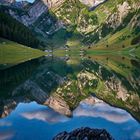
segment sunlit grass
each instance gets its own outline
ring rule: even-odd
[[[3,65],[12,65],[27,61],[32,59],[40,57],[47,54],[45,53],[47,52],[44,52],[40,50],[31,48],[20,44],[16,43],[15,42],[0,38],[0,64]]]

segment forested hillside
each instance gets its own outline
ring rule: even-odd
[[[14,19],[9,15],[0,11],[0,37],[2,37],[10,40],[13,41],[17,42],[21,44],[35,48],[38,48],[40,43],[39,41],[31,31],[31,30],[22,24],[18,21]]]

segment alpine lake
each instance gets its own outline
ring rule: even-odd
[[[112,136],[116,140],[140,140],[140,59],[132,53],[132,49],[129,53],[121,52],[109,52],[104,51],[96,52],[89,49],[85,50],[83,48],[77,49],[71,49],[67,46],[66,46],[45,56],[24,62],[5,69],[0,69],[0,139],[5,140],[26,140],[24,139],[35,140],[41,139],[51,140],[54,136],[63,131],[71,131],[77,128],[84,127],[106,129]]]

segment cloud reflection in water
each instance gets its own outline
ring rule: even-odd
[[[49,123],[53,123],[64,122],[69,120],[69,118],[67,118],[67,117],[60,114],[56,112],[55,112],[51,109],[47,107],[45,110],[45,108],[41,110],[37,110],[29,112],[22,113],[21,116],[26,118],[27,119],[32,120],[30,119],[35,119],[48,122]]]
[[[13,135],[14,137],[14,132],[12,131],[6,131],[4,132],[0,132],[0,140],[8,140],[12,139]]]
[[[116,123],[122,123],[133,120],[132,116],[127,112],[124,110],[117,108],[111,106],[104,102],[93,103],[93,104],[86,101],[82,101],[76,109],[75,109],[73,113],[73,117],[78,117],[83,116],[96,118],[99,117],[104,119],[108,121],[110,121]],[[56,123],[70,121],[70,118],[68,118],[65,116],[58,113],[54,111],[48,107],[44,108],[32,111],[29,111],[21,113],[21,116],[27,119],[32,120],[30,119],[35,119],[48,122],[49,123]]]
[[[19,104],[15,111],[12,112],[9,116],[4,119],[1,119],[0,122],[1,128],[0,126],[0,135],[1,133],[0,140],[8,140],[6,139],[14,140],[18,140],[21,136],[25,139],[32,139],[37,140],[41,138],[46,138],[47,140],[51,140],[53,136],[63,131],[70,131],[77,128],[87,126],[93,128],[105,128],[116,140],[125,139],[135,140],[140,139],[140,126],[138,122],[134,120],[132,116],[127,112],[121,109],[116,108],[109,105],[103,102],[88,102],[82,101],[76,109],[74,110],[72,118],[67,118],[67,117],[56,112],[50,108],[46,106],[40,105],[34,102],[27,104],[23,103]],[[5,132],[6,133],[9,129],[15,131],[15,135],[6,135],[10,138],[6,138],[1,132]]]
[[[74,112],[74,116],[78,116],[76,117],[80,116],[95,117],[100,117],[112,122],[117,123],[121,123],[126,122],[133,119],[130,114],[129,114],[125,111],[124,110],[113,107],[112,107],[109,105],[103,102],[101,103],[97,103],[93,106],[89,104],[84,103],[82,102],[76,109]]]

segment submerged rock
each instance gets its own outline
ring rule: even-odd
[[[65,131],[60,133],[53,138],[53,140],[114,140],[110,134],[104,129],[93,129],[86,127],[82,127],[84,128],[79,128],[75,130],[73,130],[73,131],[69,133]]]

